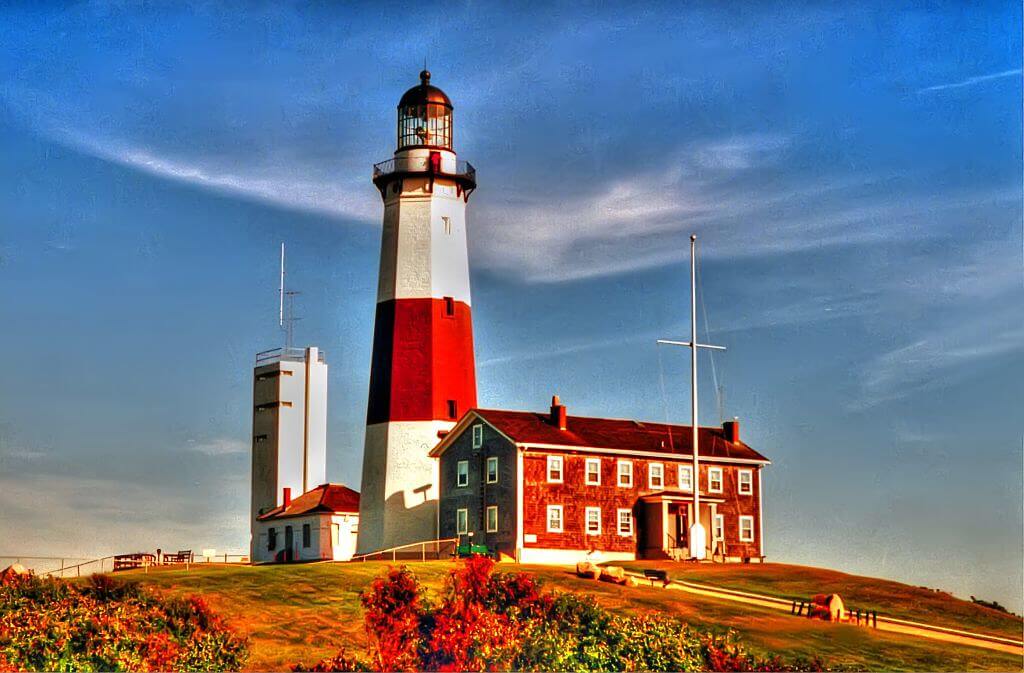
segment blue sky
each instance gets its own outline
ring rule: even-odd
[[[730,348],[714,360],[721,403],[704,354],[702,422],[739,415],[744,438],[775,461],[766,476],[766,534],[772,559],[826,565],[986,597],[1021,610],[1024,315],[1022,296],[1021,16],[1019,4],[858,5],[741,3],[631,9],[571,4],[516,13],[489,4],[335,7],[79,3],[72,6],[21,4],[0,9],[0,268],[6,384],[0,388],[0,530],[12,553],[96,554],[136,547],[244,549],[247,539],[251,367],[254,353],[280,343],[276,320],[277,246],[288,243],[291,285],[299,290],[297,340],[325,348],[330,366],[329,477],[358,486],[382,209],[369,170],[394,149],[394,106],[427,59],[435,80],[455,101],[456,150],[480,172],[468,212],[480,402],[488,406],[539,410],[558,392],[573,413],[688,422],[686,353],[657,350],[653,340],[687,330],[687,236],[699,234],[707,337]]]

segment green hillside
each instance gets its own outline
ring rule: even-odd
[[[362,564],[320,564],[273,566],[194,566],[188,571],[170,568],[119,574],[179,595],[198,594],[251,641],[251,670],[282,670],[299,660],[309,664],[335,653],[342,645],[358,650],[366,645],[359,595],[366,585],[391,564],[375,562]],[[660,588],[626,588],[578,578],[567,569],[536,566],[509,566],[538,576],[552,589],[587,592],[611,610],[626,612],[650,611],[675,616],[709,632],[736,631],[753,652],[787,656],[820,657],[830,664],[877,670],[1021,670],[1024,660],[1014,655],[851,626],[830,624],[792,617],[784,613]],[[774,585],[778,595],[821,593],[818,573],[832,572],[771,564],[758,569],[750,566],[701,566],[686,570],[686,579],[766,592]],[[913,609],[942,608],[951,625],[997,633],[1011,633],[1010,623],[994,619],[987,609],[930,591],[931,604],[915,603]],[[907,605],[904,595],[918,589],[870,578],[855,578],[858,596],[871,596],[872,606],[850,602],[857,607],[874,607],[891,615]],[[410,564],[427,587],[436,591],[452,563],[440,561]],[[703,569],[715,574],[714,579],[698,574]],[[1021,630],[1021,620],[1015,620],[1018,637]],[[801,573],[808,577],[806,584],[800,585]]]

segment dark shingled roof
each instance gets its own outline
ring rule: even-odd
[[[350,513],[359,513],[359,493],[343,485],[330,483],[321,485],[293,499],[289,505],[276,507],[258,516],[258,520],[263,520],[292,517],[315,513],[331,513],[335,512]]]
[[[669,453],[692,455],[692,432],[690,426],[672,425],[631,420],[567,416],[566,430],[561,430],[550,422],[550,415],[545,413],[484,409],[473,409],[476,413],[518,444],[546,444],[572,447]],[[721,427],[699,427],[700,453],[702,457],[711,458],[752,460],[769,462],[767,458],[741,441],[734,443],[727,440]]]

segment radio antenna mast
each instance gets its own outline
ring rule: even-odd
[[[279,327],[283,329],[284,325],[284,310],[285,276],[285,243],[282,241],[280,251],[280,271],[279,294]]]
[[[285,277],[286,277],[285,258],[285,245],[282,241],[280,252],[279,308],[279,326],[285,333],[285,348],[290,349],[293,344],[294,323],[299,319],[294,316],[294,297],[301,293],[298,291],[286,290]],[[287,300],[287,314],[286,311],[286,298]]]

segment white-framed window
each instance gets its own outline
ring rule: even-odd
[[[468,460],[461,460],[457,462],[457,487],[463,487],[468,486],[469,480],[469,464]]]
[[[664,465],[661,463],[648,463],[648,485],[649,489],[664,489]]]
[[[549,505],[547,508],[547,532],[558,533],[563,532],[563,507],[560,505]]]
[[[617,483],[619,487],[633,487],[633,465],[631,461],[627,460],[619,460],[617,463]]]
[[[563,473],[564,461],[562,456],[547,456],[547,481],[550,483],[563,483]]]
[[[498,506],[488,506],[486,509],[486,532],[497,532],[498,528]]]
[[[738,493],[742,495],[753,495],[753,476],[752,478],[753,473],[751,469],[741,469],[737,471],[738,477]]]
[[[498,457],[488,457],[486,461],[486,483],[491,484],[498,482]]]
[[[617,531],[620,536],[633,536],[633,514],[631,509],[617,509]]]
[[[723,472],[721,467],[709,467],[708,472],[708,493],[721,493],[723,490]]]
[[[456,527],[458,536],[468,533],[468,509],[462,508],[456,510]]]
[[[716,514],[714,518],[713,527],[713,541],[724,541],[725,538],[724,533],[724,515],[720,514]]]
[[[477,424],[472,427],[472,448],[478,448],[482,447],[483,441],[483,424]]]
[[[598,507],[585,507],[585,529],[587,535],[599,535],[601,532],[601,509]]]
[[[741,515],[739,518],[739,540],[742,542],[754,542],[754,520],[753,516],[747,515]]]
[[[691,465],[680,465],[678,468],[678,479],[679,489],[685,491],[693,491],[693,482],[692,478],[693,472]]]
[[[601,462],[600,458],[587,458],[585,462],[585,481],[586,485],[601,485]]]

